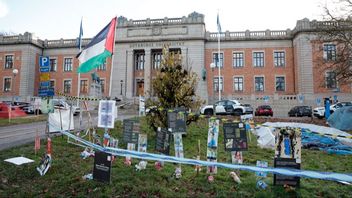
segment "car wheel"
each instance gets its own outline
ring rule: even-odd
[[[206,109],[204,112],[205,115],[210,115],[208,116],[213,115],[213,110],[210,109]]]

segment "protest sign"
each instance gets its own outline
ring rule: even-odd
[[[110,183],[111,181],[111,173],[112,157],[111,155],[104,152],[96,151],[95,153],[94,164],[93,175],[93,179],[102,182],[106,182]]]
[[[241,123],[223,123],[224,138],[225,150],[228,151],[243,151],[248,149],[247,137],[246,130],[243,123],[239,122]]]

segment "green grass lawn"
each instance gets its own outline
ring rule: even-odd
[[[33,116],[20,117],[12,118],[9,123],[9,119],[0,118],[0,127],[2,126],[6,126],[18,124],[22,124],[36,122],[43,121],[47,120],[47,115],[31,115]]]
[[[82,176],[92,172],[93,166],[93,158],[84,160],[79,157],[83,148],[67,143],[66,137],[53,137],[53,164],[45,176],[40,176],[35,168],[39,163],[41,155],[34,155],[33,144],[31,144],[11,149],[0,152],[0,197],[67,197],[71,196],[88,197],[255,197],[352,197],[352,186],[347,186],[336,182],[313,179],[301,179],[301,184],[299,188],[288,190],[279,186],[273,186],[273,177],[270,173],[265,181],[268,185],[268,189],[260,190],[256,188],[256,177],[254,172],[240,171],[241,184],[236,184],[229,175],[230,169],[218,168],[218,173],[215,177],[215,181],[210,184],[207,180],[206,167],[204,167],[198,176],[194,170],[194,166],[182,165],[182,178],[178,180],[171,177],[177,165],[170,163],[165,163],[164,170],[158,171],[154,168],[154,161],[148,161],[147,169],[140,172],[135,171],[134,165],[140,160],[134,159],[132,166],[124,166],[122,157],[118,157],[113,163],[111,184],[102,183],[92,180],[83,180]],[[327,154],[323,152],[303,149],[302,154],[302,169],[310,170],[352,173],[352,157]],[[201,142],[201,159],[206,160],[207,120],[202,120],[189,126],[187,136],[183,138],[185,158],[196,158],[198,138]],[[268,161],[270,166],[273,166],[274,151],[257,147],[255,139],[252,135],[249,151],[243,152],[244,164],[254,166],[257,160],[263,160]],[[5,158],[23,156],[33,159],[35,163],[19,166],[4,162]],[[230,153],[224,151],[223,134],[220,133],[219,140],[218,161],[230,163]],[[148,152],[155,152],[155,135],[144,122],[141,127],[144,132],[148,133]],[[122,131],[121,122],[117,122],[115,129],[111,131],[112,136],[120,138],[119,148],[126,148],[126,144],[122,143]],[[42,147],[39,153],[43,155],[45,146],[42,140]],[[170,153],[173,154],[173,146]]]

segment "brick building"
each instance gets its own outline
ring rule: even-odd
[[[210,103],[217,101],[219,87],[222,98],[230,98],[237,99],[244,103],[249,103],[255,106],[264,103],[272,105],[278,114],[284,115],[291,106],[301,104],[316,106],[322,105],[323,97],[337,96],[340,101],[352,101],[352,85],[339,85],[333,72],[326,70],[319,64],[323,58],[328,65],[336,56],[336,45],[332,42],[320,42],[316,29],[325,22],[311,21],[307,19],[299,20],[293,30],[263,31],[224,32],[220,34],[221,45],[220,56],[218,54],[218,33],[207,32],[204,20],[204,15],[194,12],[186,17],[138,20],[129,20],[122,16],[118,18],[114,57],[95,70],[102,81],[103,95],[107,96],[111,90],[111,96],[127,99],[132,99],[140,95],[148,96],[151,89],[151,82],[160,64],[162,56],[161,51],[164,44],[168,44],[171,50],[176,51],[182,54],[184,67],[197,73],[199,77],[197,94]],[[39,56],[50,56],[50,86],[57,91],[73,96],[77,95],[78,74],[75,72],[79,63],[75,56],[78,52],[76,39],[42,40],[29,33],[23,35],[7,36],[0,36],[0,99],[8,99],[14,95],[20,96],[20,100],[27,100],[31,96],[38,95],[39,81],[39,70],[38,64]],[[81,95],[88,95],[91,81],[90,74],[81,74]],[[15,77],[11,72],[14,68],[20,71]],[[83,39],[83,46],[88,43],[90,39]],[[219,83],[218,66],[220,66],[220,88]]]

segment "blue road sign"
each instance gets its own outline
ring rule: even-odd
[[[54,90],[52,89],[39,89],[38,91],[38,95],[41,97],[55,96],[54,95]]]
[[[40,57],[39,62],[39,66],[42,67],[49,67],[50,63],[49,65],[50,61],[49,57],[41,56]]]
[[[49,87],[50,83],[50,81],[44,81],[40,82],[40,87]]]
[[[50,68],[48,67],[40,67],[40,72],[45,73],[50,71]]]

